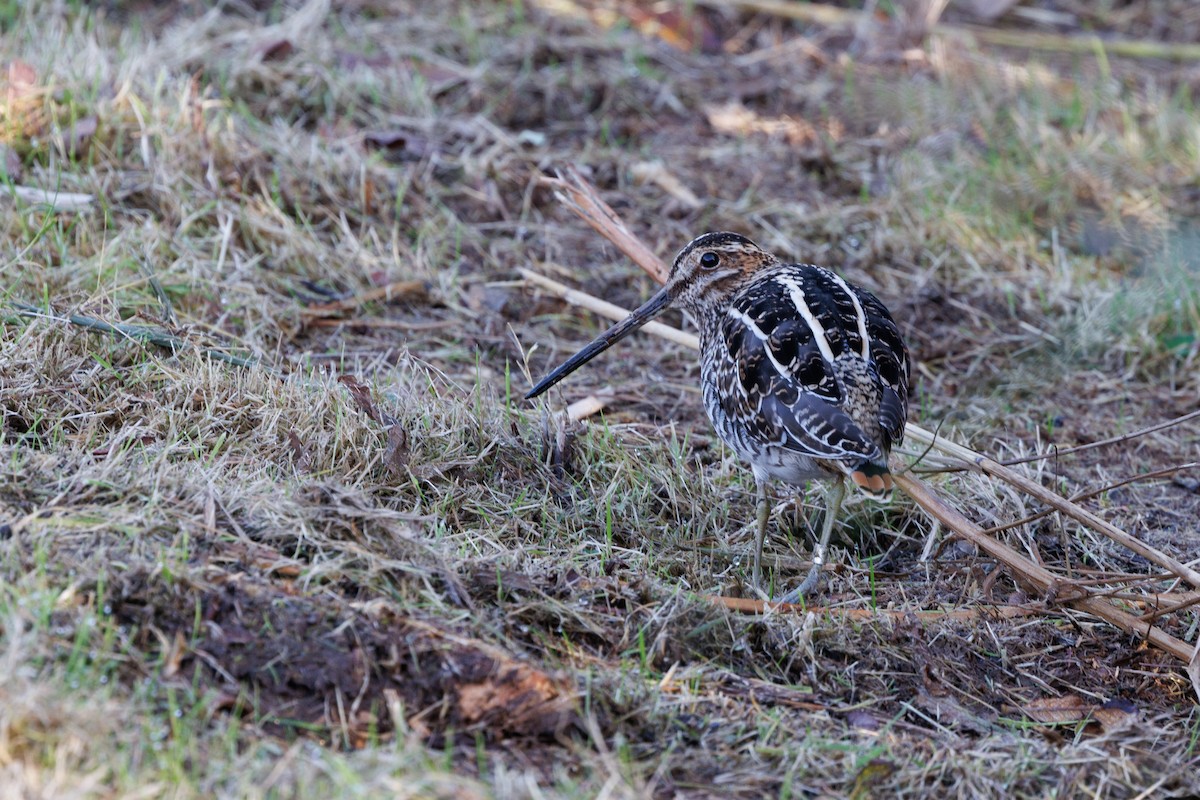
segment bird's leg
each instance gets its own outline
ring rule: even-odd
[[[813,551],[812,565],[804,581],[795,589],[780,598],[779,602],[794,603],[798,601],[817,587],[834,523],[839,511],[845,495],[844,481],[839,477],[832,482],[825,491],[825,514],[819,540]]]
[[[755,475],[757,487],[757,529],[752,568],[752,577],[753,589],[761,595],[763,595],[761,568],[761,561],[765,537],[770,515],[770,506],[768,497],[766,480]]]

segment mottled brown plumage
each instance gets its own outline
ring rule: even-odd
[[[845,476],[871,496],[885,496],[893,486],[886,459],[892,446],[902,439],[906,416],[910,365],[907,350],[888,311],[873,295],[820,266],[784,264],[740,234],[707,233],[690,242],[676,257],[666,284],[652,299],[552,372],[526,396],[534,397],[672,304],[681,306],[696,319],[701,341],[701,382],[705,408],[719,436],[752,468],[759,490],[758,529],[754,561],[754,584],[759,586],[761,554],[769,510],[765,486],[771,478],[799,488],[812,479],[830,481],[825,519],[812,570],[801,586],[782,599],[793,600],[815,587],[834,518],[840,506]]]

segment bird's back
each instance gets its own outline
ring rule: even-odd
[[[722,307],[707,310],[718,318],[702,322],[702,375],[705,404],[719,435],[759,473],[797,485],[832,471],[849,474],[867,491],[884,491],[887,451],[902,438],[906,415],[910,360],[894,320],[877,298],[826,269],[807,265],[778,265],[759,272]]]

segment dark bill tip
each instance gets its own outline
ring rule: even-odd
[[[525,395],[525,399],[532,399],[542,394],[568,375],[605,350],[639,328],[667,307],[673,299],[672,293],[664,287],[628,317],[610,328],[546,376]]]

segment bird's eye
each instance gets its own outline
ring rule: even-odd
[[[712,252],[705,252],[700,258],[700,265],[706,269],[713,269],[718,266],[720,259],[716,253]]]

